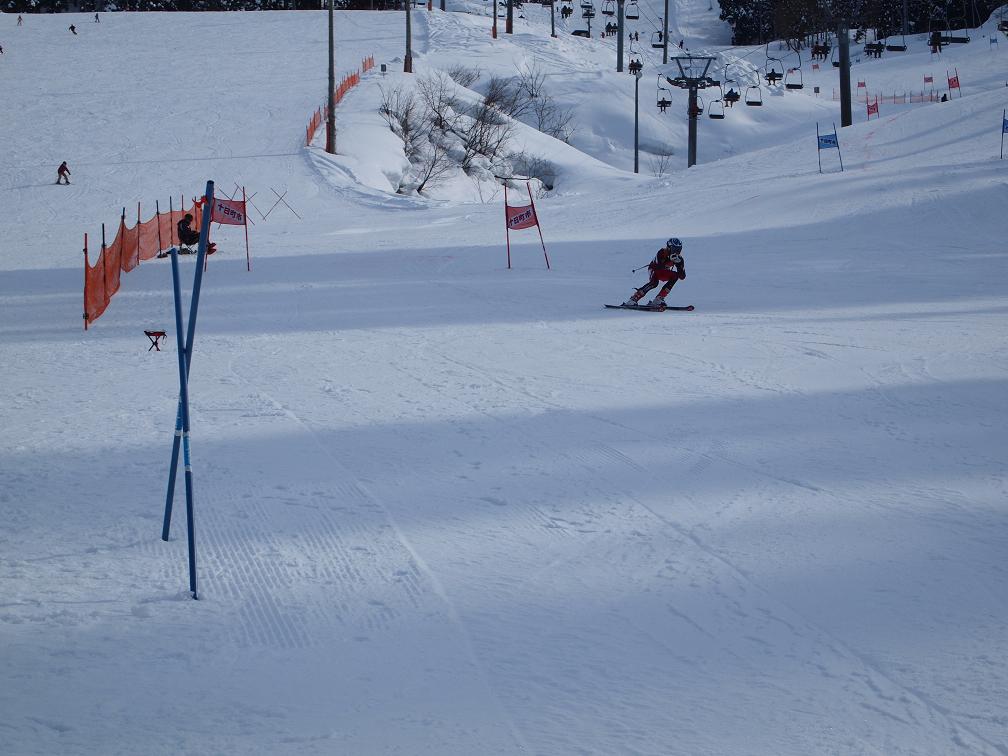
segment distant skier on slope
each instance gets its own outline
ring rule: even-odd
[[[68,186],[70,182],[69,180],[70,172],[66,161],[63,161],[58,168],[57,175],[57,184],[65,182]]]
[[[683,243],[677,238],[671,238],[658,252],[648,267],[650,278],[646,284],[635,290],[631,297],[623,304],[627,306],[637,306],[642,298],[650,291],[658,286],[661,282],[665,282],[658,294],[646,306],[660,308],[665,306],[665,298],[677,281],[685,279],[686,275],[682,254]]]
[[[75,25],[71,24],[68,28],[68,29],[73,35],[77,35],[77,31],[76,30]]]

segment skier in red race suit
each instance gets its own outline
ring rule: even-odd
[[[654,259],[648,266],[650,277],[649,281],[643,286],[635,290],[633,294],[623,305],[628,306],[638,306],[640,300],[650,291],[658,286],[661,282],[665,282],[658,294],[646,305],[652,307],[665,308],[665,298],[677,281],[685,279],[686,275],[683,259],[681,255],[683,244],[678,238],[670,238],[664,247],[659,250]]]

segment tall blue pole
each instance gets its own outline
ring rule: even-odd
[[[187,531],[190,590],[194,599],[198,598],[194,528],[194,510],[193,481],[189,442],[190,434],[190,425],[187,381],[191,361],[201,285],[208,243],[209,229],[212,216],[214,183],[208,180],[205,195],[205,209],[202,217],[193,289],[186,338],[183,343],[181,301],[177,256],[177,249],[173,248],[172,257],[177,339],[178,344],[185,344],[184,348],[178,350],[179,357],[180,391],[163,528],[162,539],[168,540],[180,444],[183,450],[187,507]]]
[[[207,242],[210,222],[208,216],[213,213],[207,212],[202,218],[198,254],[188,326],[188,333],[184,348],[187,376],[191,365],[192,350],[199,294],[204,266],[201,262],[205,260],[205,249]],[[168,541],[169,537],[179,454],[183,433],[182,401],[180,396],[177,412],[170,467],[162,532],[162,540]],[[206,207],[212,207],[213,197],[213,181],[207,181]],[[180,339],[179,344],[183,343]]]
[[[162,532],[162,540],[169,541],[170,528],[178,459],[182,433],[182,406],[180,398],[177,407],[177,412],[170,467],[165,509]],[[188,370],[189,359],[187,350],[183,348],[179,353],[184,353]],[[176,309],[180,309],[180,302],[176,302]],[[172,247],[174,257],[176,248]]]
[[[183,431],[184,462],[187,503],[188,522],[191,523],[192,477],[190,454],[188,424],[188,400],[186,359],[184,351],[179,348],[178,353],[180,389],[180,403]],[[179,279],[178,256],[177,248],[173,247],[171,252],[177,343],[182,343],[183,333],[181,306],[181,295]],[[196,584],[194,542],[190,524],[189,551],[189,581],[190,591],[194,598],[198,597]]]

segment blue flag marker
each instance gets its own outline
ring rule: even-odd
[[[842,157],[836,127],[834,122],[834,132],[831,134],[823,134],[819,133],[819,127],[817,122],[816,128],[817,134],[817,156],[819,159],[819,172],[822,173],[821,158],[820,152],[825,149],[837,149],[840,162],[841,172],[843,171]]]
[[[828,135],[821,135],[818,137],[819,141],[819,150],[834,148],[839,149],[838,139],[836,134],[832,134]]]

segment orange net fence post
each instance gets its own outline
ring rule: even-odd
[[[111,245],[104,247],[102,253],[104,282],[105,286],[105,304],[107,305],[113,295],[118,291],[122,266],[122,252],[123,238],[125,234],[125,222],[121,219],[118,231]]]
[[[84,314],[85,328],[103,314],[111,299],[118,289],[120,280],[121,260],[120,251],[123,225],[121,221],[120,230],[111,246],[105,243],[105,228],[103,223],[102,230],[102,248],[93,268],[90,263],[85,245],[85,310]]]
[[[143,222],[141,203],[137,204],[137,224],[127,228],[124,207],[116,235],[111,244],[106,243],[104,223],[102,227],[102,248],[93,266],[90,261],[87,234],[85,234],[84,309],[83,317],[85,330],[103,314],[120,285],[122,273],[133,269],[143,261],[157,257],[162,251],[176,244],[176,228],[187,212],[193,214],[197,228],[201,225],[204,208],[204,199],[194,199],[191,208],[187,211],[183,209],[175,210],[170,199],[168,212],[161,214],[157,205],[155,216]]]
[[[374,67],[374,57],[370,55],[362,61],[361,68],[351,73],[343,74],[333,93],[333,102],[339,104],[349,90],[360,82],[362,73],[367,71]],[[308,122],[305,133],[305,145],[310,146],[319,128],[323,123],[327,106],[323,106],[317,109]]]
[[[120,247],[120,267],[122,272],[128,272],[136,267],[139,263],[139,259],[137,239],[137,233],[139,229],[131,229],[127,228],[125,220],[125,207],[121,219],[120,234],[121,238]]]
[[[149,220],[139,225],[138,242],[139,256],[139,260],[143,261],[151,259],[157,256],[162,250],[162,241],[163,237],[160,235],[161,227],[159,210],[156,212],[155,216]]]

